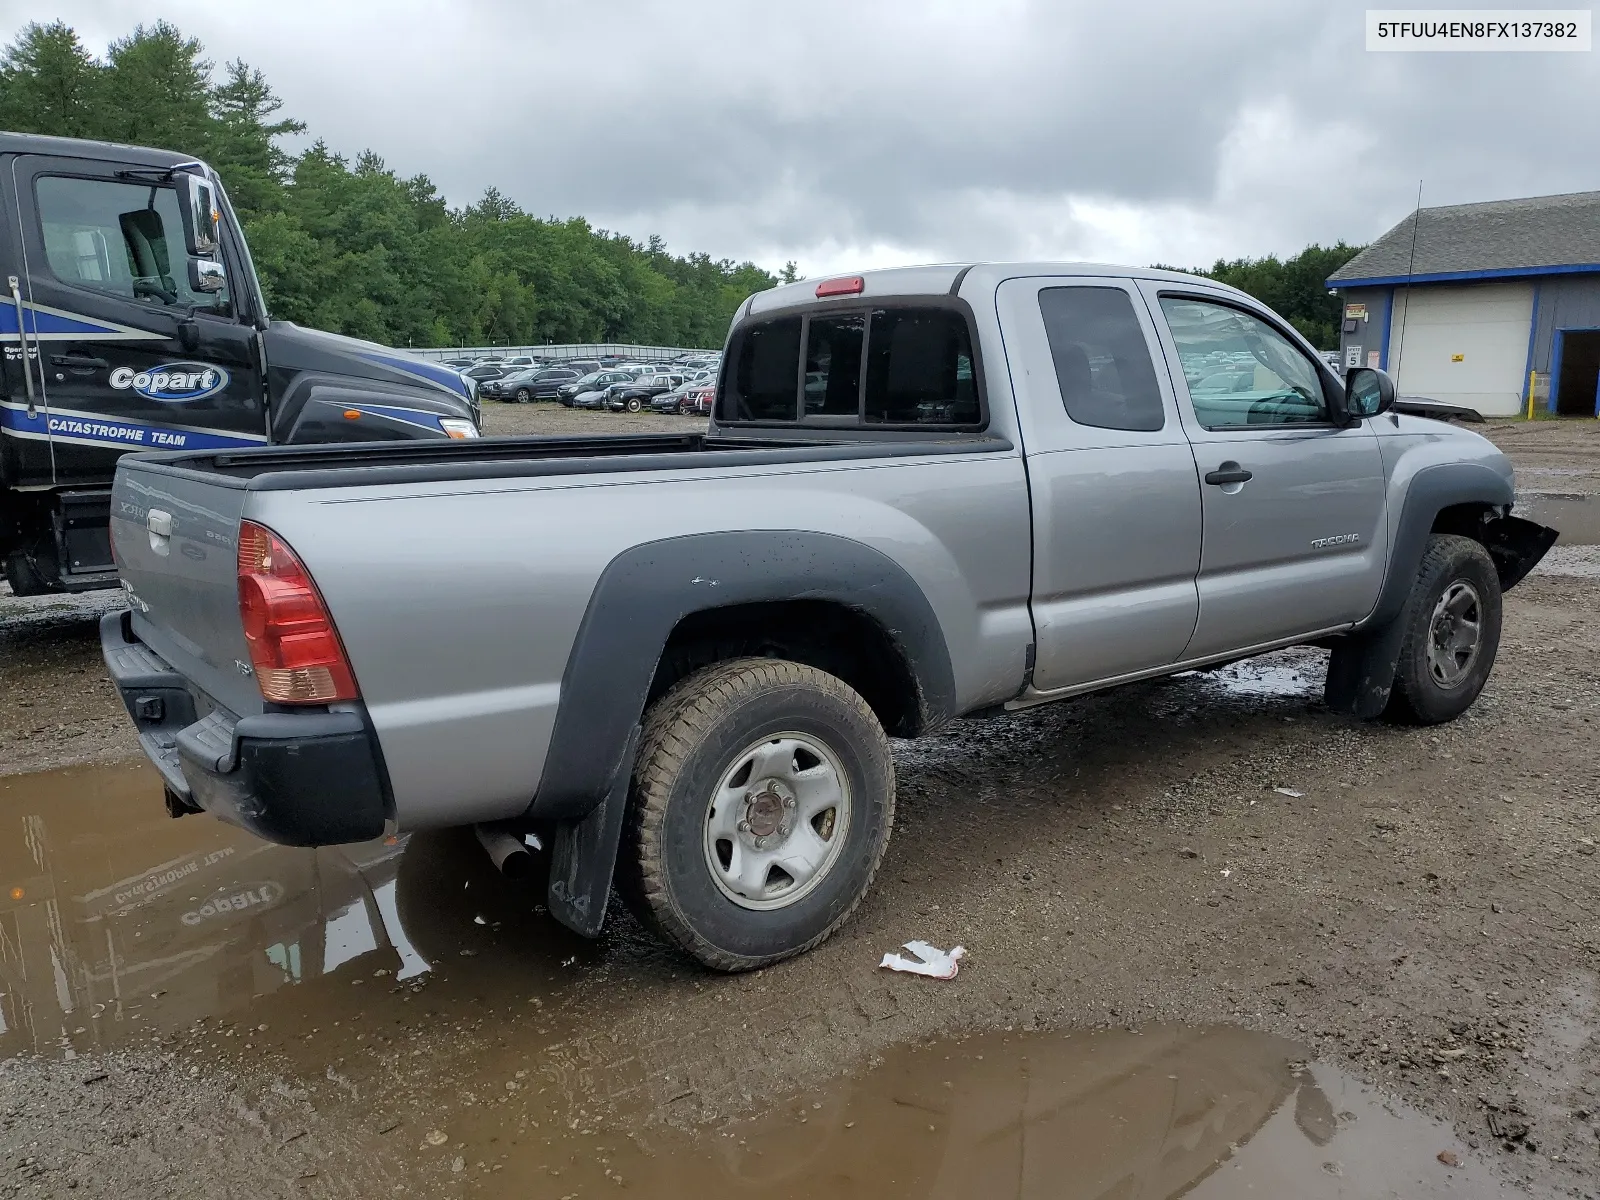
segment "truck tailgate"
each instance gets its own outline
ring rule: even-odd
[[[112,500],[111,540],[131,610],[132,629],[136,636],[219,705],[240,717],[263,711],[263,702],[252,673],[239,610],[236,551],[238,530],[247,493],[238,481],[124,457],[117,467]]]

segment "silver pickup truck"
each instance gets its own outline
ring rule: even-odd
[[[1183,274],[1058,264],[919,267],[783,286],[751,297],[733,320],[707,434],[529,438],[145,455],[123,458],[113,492],[113,542],[130,608],[103,621],[104,656],[177,813],[205,810],[281,843],[320,846],[426,827],[470,825],[506,870],[527,866],[526,844],[549,842],[551,911],[578,931],[598,932],[613,882],[648,925],[713,969],[744,970],[811,948],[846,920],[870,884],[891,835],[895,793],[890,738],[913,738],[953,718],[1002,713],[1299,643],[1330,647],[1327,704],[1354,717],[1446,722],[1474,703],[1496,659],[1503,591],[1523,579],[1557,534],[1513,515],[1512,467],[1485,439],[1445,423],[1396,414],[1387,376],[1359,368],[1343,384],[1290,325],[1239,291]]]

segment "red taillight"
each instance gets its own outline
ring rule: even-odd
[[[340,641],[324,603],[308,573],[289,547],[269,530],[246,520],[240,526],[237,565],[240,611],[253,668],[262,696],[270,702],[319,704],[358,699],[360,695]]]
[[[856,295],[862,293],[864,289],[864,278],[860,276],[855,276],[819,282],[815,290],[815,295],[819,298],[846,295]]]

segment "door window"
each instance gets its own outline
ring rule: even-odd
[[[1166,420],[1161,395],[1148,344],[1127,292],[1119,288],[1075,286],[1041,289],[1039,302],[1063,404],[1069,416],[1076,424],[1116,430],[1161,431]]]
[[[228,313],[227,292],[199,293],[190,289],[177,190],[166,185],[116,182],[65,176],[40,176],[34,188],[48,266],[57,279],[68,284],[151,305]]]
[[[1260,318],[1226,305],[1180,296],[1163,296],[1160,302],[1175,342],[1197,420],[1207,430],[1277,425],[1326,424],[1330,418],[1320,376],[1314,365],[1294,344]]]

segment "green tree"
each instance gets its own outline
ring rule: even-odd
[[[207,142],[207,159],[224,178],[231,200],[246,221],[254,215],[283,208],[284,188],[295,161],[279,144],[281,138],[305,131],[305,123],[291,118],[273,119],[282,107],[282,100],[273,93],[262,72],[236,58],[225,66],[225,81],[211,89],[209,106],[212,122]]]
[[[21,132],[73,137],[94,137],[100,134],[104,103],[105,68],[84,48],[73,29],[60,20],[47,25],[29,23],[0,57],[0,127]]]
[[[1260,259],[1217,260],[1210,269],[1194,268],[1189,273],[1213,279],[1245,291],[1284,317],[1317,348],[1325,350],[1338,348],[1342,301],[1329,293],[1325,280],[1364,248],[1340,242],[1328,248],[1314,243],[1293,257],[1282,261],[1272,254]]]
[[[149,27],[140,24],[130,36],[110,43],[102,127],[103,135],[115,141],[143,143],[199,156],[208,149],[214,120],[209,109],[212,63],[202,57],[203,47],[197,39],[188,38],[166,20]]]

